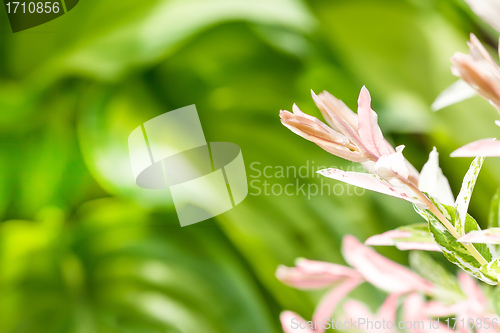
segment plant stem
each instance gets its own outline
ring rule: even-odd
[[[428,206],[428,210],[434,214],[438,219],[457,240],[460,236],[457,232],[455,228],[441,212],[429,199],[426,195],[421,192],[413,183],[407,180],[402,179],[412,190],[418,197],[421,200]],[[484,258],[472,244],[468,243],[461,243],[481,265],[488,263]]]

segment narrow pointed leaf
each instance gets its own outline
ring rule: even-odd
[[[472,163],[463,180],[462,186],[459,194],[455,202],[455,206],[457,213],[455,216],[455,227],[459,235],[464,235],[466,232],[466,221],[468,208],[471,196],[478,176],[485,159],[484,157],[476,157]]]
[[[493,197],[490,206],[489,216],[488,223],[488,228],[493,228],[500,227],[500,188],[499,188]]]

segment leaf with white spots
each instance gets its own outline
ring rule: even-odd
[[[493,197],[491,201],[489,215],[488,224],[488,228],[493,228],[500,227],[500,188],[499,188]]]
[[[429,231],[447,259],[462,269],[470,273],[477,278],[489,284],[496,285],[497,281],[486,275],[480,270],[481,265],[467,249],[462,243],[458,242],[456,238],[447,230],[434,214],[429,211],[414,205],[415,210],[429,223]],[[456,212],[454,207],[441,204],[432,198],[430,198],[433,203],[450,222],[455,221]],[[484,244],[475,244],[473,245],[488,263],[495,257],[490,248]],[[467,232],[474,230],[480,230],[476,222],[471,216],[467,214],[465,223]]]
[[[459,235],[464,235],[466,232],[466,222],[467,212],[471,196],[478,176],[485,159],[484,157],[476,157],[472,163],[463,180],[462,186],[459,194],[456,200],[455,204],[455,208],[457,212],[455,219],[455,227]]]

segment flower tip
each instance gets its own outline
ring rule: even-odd
[[[400,145],[395,148],[395,149],[397,153],[402,153],[403,149],[404,151],[405,145]]]
[[[371,97],[369,92],[365,85],[361,89],[358,99],[358,106],[363,105],[370,104],[371,100]]]
[[[343,247],[348,249],[353,247],[354,246],[361,244],[357,239],[357,238],[351,235],[346,235],[343,239]]]
[[[302,112],[297,105],[297,104],[294,103],[292,109],[293,113],[296,114],[302,114]]]
[[[283,265],[279,265],[276,270],[275,275],[276,278],[281,281],[285,280],[285,279],[287,275],[287,267]]]

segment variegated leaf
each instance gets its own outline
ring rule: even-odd
[[[484,275],[498,283],[500,280],[500,258],[498,258],[488,263],[481,266],[480,270]]]
[[[457,240],[430,211],[418,207],[414,205],[415,210],[425,219],[428,221],[429,230],[434,239],[441,249],[444,255],[448,260],[479,279],[489,284],[496,285],[497,281],[486,275],[480,270],[481,265],[467,249],[464,245]],[[432,198],[430,198],[433,203],[452,224],[455,219],[456,212],[454,207],[441,204]],[[493,259],[494,255],[486,244],[472,244],[488,263]],[[464,228],[467,232],[474,230],[480,230],[476,222],[471,216],[467,214],[465,219]]]
[[[381,234],[372,236],[365,241],[365,245],[378,246],[394,246],[400,250],[413,250],[436,251],[441,251],[437,245],[429,232],[427,223],[419,223],[400,227],[390,231],[385,232]]]
[[[425,252],[419,251],[412,251],[409,256],[410,268],[425,279],[433,283],[435,287],[434,293],[437,295],[440,300],[451,303],[455,302],[459,299],[463,298],[463,293],[458,282],[457,278],[446,269],[433,259],[430,255]]]
[[[463,235],[467,232],[466,229],[466,221],[468,208],[471,196],[478,176],[485,159],[484,157],[476,157],[471,164],[463,180],[462,186],[459,194],[455,202],[455,206],[457,213],[455,217],[455,227],[459,235]]]
[[[490,205],[490,209],[488,223],[488,228],[493,228],[500,227],[500,188],[499,188],[493,197]]]

